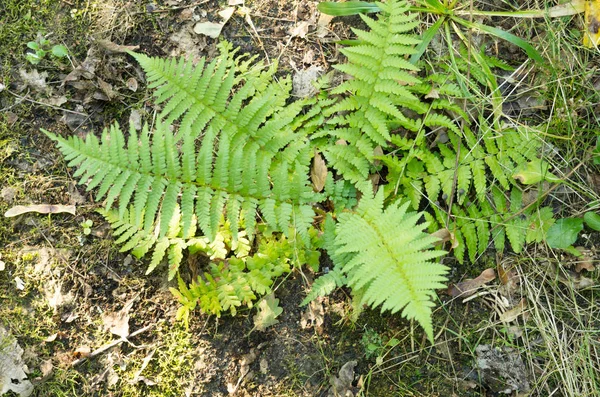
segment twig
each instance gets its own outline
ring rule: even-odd
[[[89,116],[87,114],[67,109],[63,108],[53,105],[33,100],[29,98],[20,95],[10,90],[7,90],[7,92],[20,99],[26,101],[43,106],[46,106],[56,110],[60,110],[66,112],[75,114],[83,116]]]
[[[119,339],[104,345],[90,353],[90,355],[76,360],[71,364],[72,368],[82,363],[88,359],[90,359],[124,342],[129,342],[128,338],[134,337],[146,331],[154,326],[154,323],[145,327],[141,328],[134,332],[130,334],[127,338],[123,338],[123,337]]]

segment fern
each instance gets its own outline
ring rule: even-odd
[[[168,102],[161,115],[169,122],[183,114],[178,134],[171,132],[166,123],[158,122],[152,135],[146,126],[139,135],[131,128],[126,144],[125,136],[117,125],[105,130],[100,141],[90,134],[85,141],[77,137],[61,138],[47,132],[48,136],[57,141],[70,166],[80,167],[76,174],[82,183],[90,180],[88,190],[100,185],[96,200],[106,199],[106,209],[119,195],[119,213],[121,218],[131,202],[134,223],[139,223],[143,215],[143,225],[146,233],[159,224],[158,239],[165,236],[177,205],[181,206],[181,227],[184,239],[192,236],[194,219],[201,232],[214,239],[221,214],[226,213],[235,236],[241,221],[252,238],[254,232],[256,215],[260,212],[273,230],[287,233],[292,225],[304,238],[313,216],[311,206],[314,196],[307,182],[307,165],[311,153],[307,145],[300,149],[291,142],[303,142],[305,138],[295,131],[291,124],[303,108],[303,102],[281,107],[289,92],[289,84],[258,84],[265,76],[259,76],[238,88],[228,101],[232,85],[238,81],[235,67],[229,67],[223,60],[215,70],[215,61],[205,69],[192,67],[190,63],[159,60],[137,55],[157,91],[158,101]],[[203,134],[200,148],[196,150],[196,136]],[[197,118],[203,114],[211,114],[210,122]],[[178,151],[176,143],[180,138],[183,143]],[[181,87],[184,81],[188,82],[186,90]]]
[[[289,273],[293,267],[318,262],[319,254],[317,250],[307,249],[297,251],[299,244],[282,236],[278,238],[262,239],[253,255],[236,253],[235,257],[226,252],[222,255],[215,255],[215,250],[208,245],[204,245],[198,242],[192,252],[197,253],[201,251],[213,259],[210,263],[206,271],[189,285],[180,279],[179,284],[179,290],[172,289],[173,293],[183,306],[177,316],[185,320],[189,318],[189,311],[194,310],[198,304],[200,311],[218,316],[224,311],[229,311],[233,316],[241,306],[251,307],[258,296],[265,295],[272,292],[271,287],[275,279],[285,273]]]
[[[433,332],[431,317],[432,298],[437,288],[442,288],[448,268],[431,260],[445,253],[431,248],[437,239],[424,233],[427,223],[417,224],[422,214],[407,212],[408,203],[401,205],[396,202],[383,209],[383,191],[372,197],[365,193],[354,213],[341,213],[336,231],[337,255],[348,254],[352,256],[349,261],[340,265],[343,272],[347,275],[348,285],[361,292],[361,303],[370,305],[374,307],[381,306],[381,310],[400,311],[405,318],[416,319],[423,328],[431,341],[433,341]]]
[[[103,214],[111,225],[117,242],[138,257],[151,253],[148,273],[167,261],[170,280],[175,277],[185,256],[205,256],[204,266],[189,284],[179,277],[178,289],[171,290],[182,304],[177,317],[187,322],[193,309],[217,315],[252,306],[258,296],[270,293],[275,279],[295,267],[306,264],[318,270],[320,249],[327,252],[335,267],[316,280],[304,303],[344,285],[351,286],[356,303],[401,313],[405,318],[417,320],[432,341],[431,311],[435,289],[443,287],[447,268],[433,260],[444,253],[431,248],[436,239],[424,233],[425,228],[446,227],[454,232],[458,244],[453,253],[459,261],[474,260],[492,244],[501,251],[508,241],[517,253],[527,243],[540,241],[553,220],[550,208],[523,207],[521,189],[513,177],[514,169],[538,157],[540,144],[535,130],[524,127],[502,127],[497,116],[490,125],[482,115],[474,117],[461,106],[471,93],[449,73],[430,73],[422,78],[417,76],[419,68],[406,60],[420,40],[412,31],[419,24],[405,0],[391,0],[378,4],[382,11],[376,19],[360,16],[371,31],[355,29],[358,40],[343,51],[349,62],[334,67],[351,78],[314,98],[290,102],[290,78],[274,79],[276,64],[267,69],[234,52],[227,42],[220,45],[221,55],[213,61],[164,60],[131,53],[146,72],[149,85],[162,109],[154,127],[125,133],[116,124],[105,130],[99,139],[90,133],[85,140],[76,137],[64,138],[46,132],[58,145],[70,165],[78,167],[75,176],[90,189],[97,189],[96,200],[104,200]],[[330,168],[323,193],[314,193],[308,179],[311,158],[316,151],[323,153]],[[384,181],[377,194],[372,195],[369,176],[375,170]],[[472,74],[475,82],[494,88],[489,72]],[[481,53],[477,56],[493,66],[501,66]],[[414,211],[432,207],[431,213],[408,211],[410,205]],[[316,230],[324,217],[323,233]],[[423,215],[429,222],[418,223]],[[489,113],[496,117],[497,107]]]
[[[408,86],[420,83],[419,79],[414,74],[418,69],[406,60],[404,56],[414,52],[414,46],[421,42],[411,31],[419,24],[415,14],[407,14],[408,4],[403,1],[391,1],[381,5],[383,11],[376,20],[364,15],[360,15],[364,22],[370,27],[371,31],[352,29],[358,37],[357,44],[341,50],[349,58],[347,63],[333,67],[353,77],[332,90],[332,94],[352,94],[340,98],[337,102],[324,110],[324,116],[330,116],[325,127],[314,136],[327,138],[322,148],[325,156],[331,165],[348,180],[357,183],[367,178],[371,164],[374,159],[374,151],[377,146],[386,147],[391,135],[393,125],[399,125],[411,131],[418,131],[421,127],[421,122],[405,115],[400,109],[407,109],[421,114],[426,112],[427,108],[410,90]],[[333,144],[341,139],[346,145]]]

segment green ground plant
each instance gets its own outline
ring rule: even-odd
[[[62,44],[58,44],[52,45],[51,41],[44,37],[38,34],[38,38],[34,41],[27,42],[27,47],[33,51],[26,54],[27,61],[34,65],[39,64],[49,53],[52,57],[60,59],[64,58],[68,56],[68,51],[66,47]]]
[[[274,278],[306,263],[316,269],[321,249],[333,260],[334,268],[315,283],[311,298],[333,291],[336,286],[350,285],[357,303],[401,313],[405,318],[417,320],[433,342],[432,309],[435,290],[443,287],[448,269],[436,260],[445,252],[434,247],[440,240],[425,232],[446,229],[454,236],[454,256],[462,263],[466,252],[472,261],[493,242],[497,250],[504,250],[506,234],[513,250],[519,252],[526,242],[540,241],[552,221],[552,213],[535,203],[523,204],[521,175],[528,170],[547,178],[536,128],[501,124],[497,117],[488,122],[484,113],[473,118],[460,104],[470,101],[452,73],[418,75],[419,67],[407,60],[422,42],[413,32],[420,22],[406,2],[399,0],[376,4],[382,10],[377,20],[360,15],[370,30],[353,30],[359,39],[343,50],[349,61],[335,67],[351,77],[339,85],[312,98],[290,102],[291,79],[274,80],[276,65],[268,68],[236,53],[227,42],[220,45],[221,55],[209,63],[159,59],[131,53],[145,71],[157,103],[164,105],[155,125],[125,134],[116,123],[98,139],[91,133],[84,139],[46,134],[57,143],[70,166],[78,166],[75,176],[90,189],[98,188],[96,199],[105,201],[102,212],[113,228],[118,243],[138,257],[152,252],[148,273],[167,259],[170,279],[175,278],[185,255],[203,255],[207,260],[203,272],[188,284],[179,277],[179,290],[173,292],[183,305],[177,316],[185,320],[195,307],[217,315],[227,310],[234,314],[239,306],[250,306],[259,296],[270,293]],[[315,192],[308,176],[313,158],[318,151],[326,157],[329,173],[323,192]],[[375,193],[369,177],[377,173],[385,177]],[[325,215],[321,208],[331,208]]]

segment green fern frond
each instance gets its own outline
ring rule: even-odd
[[[328,295],[338,288],[347,284],[347,279],[341,270],[337,267],[332,270],[322,275],[315,280],[311,287],[311,289],[300,305],[304,306],[319,297],[323,297]]]
[[[409,109],[419,114],[425,113],[429,107],[411,92],[410,86],[420,84],[420,79],[414,74],[418,69],[403,57],[414,52],[414,47],[421,41],[412,32],[417,25],[416,14],[407,14],[409,4],[402,0],[393,0],[386,4],[376,20],[364,15],[360,16],[371,30],[352,29],[358,38],[357,44],[341,50],[348,60],[347,64],[337,65],[333,67],[353,77],[332,90],[332,94],[350,94],[323,111],[325,116],[335,116],[328,121],[335,127],[327,131],[331,143],[342,139],[347,142],[347,146],[335,148],[335,152],[322,148],[331,165],[347,179],[357,182],[358,177],[364,180],[369,171],[369,166],[373,160],[373,151],[376,146],[387,147],[391,136],[391,124],[399,125],[411,131],[418,131],[422,126],[422,121],[405,115],[402,109]],[[352,153],[342,154],[346,151]]]
[[[432,250],[432,246],[437,240],[422,231],[427,227],[426,223],[417,224],[421,214],[407,211],[408,203],[402,205],[394,203],[383,209],[383,192],[379,191],[374,197],[364,194],[355,212],[341,214],[336,232],[337,254],[350,254],[351,258],[348,262],[340,264],[343,272],[347,274],[348,285],[357,290],[363,290],[362,303],[376,307],[381,305],[381,310],[402,311],[402,315],[408,319],[416,319],[431,340],[433,340],[433,330],[430,316],[433,305],[432,298],[437,288],[442,288],[448,268],[431,260],[444,254],[443,251]]]
[[[122,216],[132,201],[136,224],[142,216],[146,233],[159,224],[158,239],[163,238],[178,205],[183,209],[181,224],[185,236],[190,237],[194,218],[202,232],[210,238],[215,236],[221,214],[226,212],[234,237],[242,218],[251,238],[254,232],[256,215],[261,209],[272,230],[288,233],[290,225],[306,227],[312,218],[311,203],[315,200],[307,180],[306,164],[310,150],[303,135],[291,128],[306,103],[300,101],[288,106],[283,106],[289,94],[289,82],[263,84],[264,75],[255,73],[247,77],[244,85],[226,51],[220,62],[214,61],[205,67],[203,61],[196,67],[185,61],[168,61],[135,54],[147,73],[150,86],[157,87],[157,102],[166,102],[162,115],[168,123],[181,117],[181,124],[177,134],[170,131],[167,124],[158,121],[152,135],[146,126],[139,134],[131,128],[128,141],[117,125],[105,130],[99,142],[91,133],[84,141],[76,137],[64,139],[48,133],[58,144],[71,166],[80,166],[76,176],[81,176],[80,183],[89,181],[88,190],[98,186],[97,201],[105,198],[107,210],[119,197],[119,212]],[[203,138],[197,151],[197,139],[201,134]],[[198,119],[203,115],[211,115],[206,121]],[[237,91],[232,94],[233,83],[237,83]],[[183,140],[179,150],[176,143]]]

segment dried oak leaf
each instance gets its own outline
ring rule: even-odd
[[[280,321],[276,319],[284,310],[279,306],[279,299],[275,298],[273,293],[265,296],[258,306],[258,312],[253,318],[256,330],[263,331],[270,326],[277,324]]]

